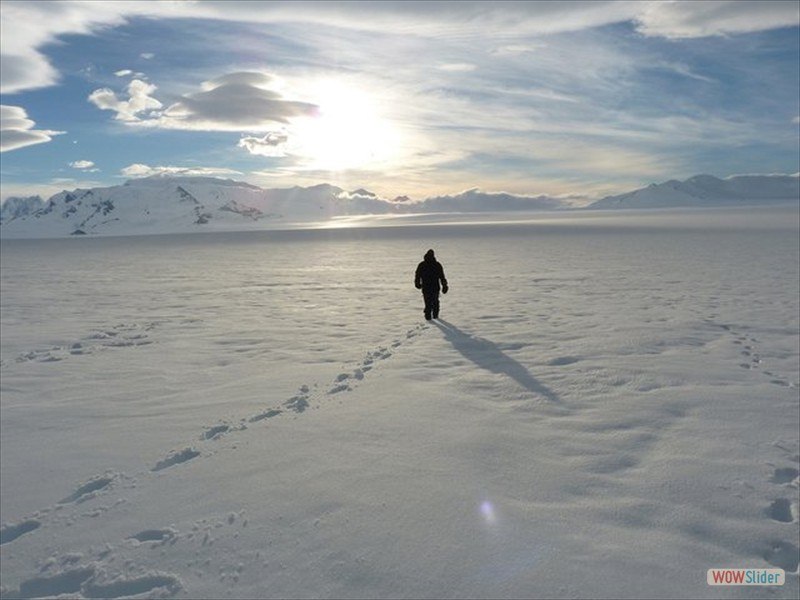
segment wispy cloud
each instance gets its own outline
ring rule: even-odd
[[[778,27],[795,26],[800,22],[800,8],[796,2],[774,1],[769,0],[753,1],[730,0],[726,1],[681,2],[642,2],[640,8],[634,18],[638,25],[638,30],[646,35],[673,38],[692,38],[761,31]]]
[[[373,2],[367,11],[361,2],[286,2],[262,3],[222,1],[188,2],[96,2],[64,1],[55,3],[25,2],[5,2],[0,20],[3,41],[0,89],[5,94],[54,85],[60,75],[40,49],[65,34],[88,34],[103,28],[119,25],[136,16],[156,18],[200,18],[247,23],[280,23],[301,22],[357,30],[440,37],[494,29],[519,34],[551,34],[568,31],[578,31],[615,23],[633,22],[644,35],[672,38],[698,37],[754,31],[796,25],[800,20],[797,3],[791,2],[756,0],[752,1],[687,2],[638,2],[616,1],[574,2],[424,2]],[[518,52],[524,44],[503,44],[500,51]],[[155,55],[144,51],[139,58],[151,60]]]
[[[689,78],[707,83],[718,83],[718,81],[713,78],[707,76],[696,72],[687,65],[682,63],[662,61],[658,65],[664,69]]]
[[[22,107],[5,105],[0,105],[0,152],[4,152],[51,141],[53,136],[66,133],[62,131],[44,130],[34,129],[35,122],[29,118],[26,112]]]
[[[609,192],[645,179],[677,175],[713,155],[723,160],[749,147],[795,148],[796,100],[796,64],[784,55],[797,41],[784,31],[756,36],[738,35],[798,24],[797,5],[791,2],[336,2],[147,2],[87,3],[66,1],[57,3],[5,3],[3,7],[3,92],[17,93],[57,83],[52,43],[65,42],[60,48],[92,48],[94,90],[88,100],[118,124],[114,132],[147,128],[159,143],[159,152],[102,163],[108,171],[137,160],[171,166],[199,162],[224,164],[285,182],[352,181],[403,194],[444,193],[474,185],[523,193],[561,193],[613,185]],[[127,46],[120,36],[86,36],[121,25],[136,45]],[[28,118],[28,144],[41,143],[57,132],[37,131]],[[153,167],[136,163],[131,173],[174,172],[184,167]],[[104,63],[96,49],[113,43],[117,52]],[[58,64],[71,64],[63,51]],[[51,121],[37,112],[38,121]]]
[[[470,72],[476,70],[476,65],[468,63],[445,63],[447,64],[442,64],[437,67],[440,71],[455,72]]]

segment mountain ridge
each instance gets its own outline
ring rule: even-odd
[[[722,179],[712,175],[700,174],[681,181],[673,179],[659,184],[653,183],[645,187],[622,194],[605,197],[587,207],[591,209],[700,207],[758,205],[773,201],[790,201],[800,199],[800,179],[797,174],[791,175],[772,174],[768,175],[737,175]]]
[[[158,175],[126,181],[120,185],[85,189],[64,190],[45,200],[38,196],[8,198],[0,208],[0,235],[5,238],[65,237],[71,235],[136,235],[152,233],[176,233],[215,230],[232,231],[286,227],[294,224],[326,221],[336,217],[395,214],[567,210],[576,208],[561,199],[545,195],[527,196],[498,192],[484,192],[476,188],[452,195],[441,195],[414,202],[406,196],[386,199],[362,187],[349,191],[327,183],[304,187],[264,189],[243,181],[210,177]],[[583,208],[597,210],[741,206],[800,201],[799,175],[736,175],[725,179],[703,174],[681,181],[673,179],[614,196],[607,196]]]

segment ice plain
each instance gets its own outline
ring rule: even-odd
[[[787,571],[786,585],[767,589],[771,598],[798,597],[799,340],[800,226],[796,208],[760,210],[715,210],[458,219],[358,220],[346,227],[285,231],[2,242],[0,457],[2,597],[411,597],[764,597],[766,588],[712,588],[705,581],[710,567],[780,567]],[[435,248],[451,284],[438,322],[425,323],[411,276],[427,248]]]

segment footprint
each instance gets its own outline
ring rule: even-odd
[[[203,433],[202,438],[207,440],[211,439],[215,439],[230,430],[230,425],[221,424],[210,428]]]
[[[186,462],[200,455],[200,452],[193,448],[187,447],[180,451],[175,451],[171,453],[165,458],[157,462],[152,471],[159,471],[178,464]]]
[[[251,423],[260,421],[261,420],[271,418],[279,415],[283,412],[278,409],[269,409],[269,410],[254,416],[249,419]]]
[[[58,504],[77,503],[81,503],[95,497],[98,492],[108,487],[115,479],[114,475],[96,476],[80,486],[69,496],[59,501]]]
[[[63,358],[61,357],[55,356],[49,353],[38,359],[38,362],[57,362],[63,360]]]
[[[766,512],[771,519],[781,522],[790,523],[794,521],[794,518],[792,512],[792,508],[790,500],[783,498],[774,500]]]
[[[789,542],[781,541],[770,543],[769,549],[763,555],[766,561],[775,566],[783,569],[788,573],[793,573],[797,571],[799,559],[798,555],[800,551],[797,546]]]
[[[297,413],[302,413],[308,408],[309,404],[307,397],[304,393],[300,395],[296,395],[283,404],[289,409]]]
[[[550,366],[560,366],[572,364],[577,362],[580,360],[578,357],[570,356],[565,356],[563,357],[558,357],[551,360],[547,363]]]
[[[0,545],[9,543],[26,534],[39,528],[42,523],[34,519],[29,519],[15,525],[12,524],[3,526],[0,530]]]
[[[79,594],[84,583],[90,579],[95,573],[95,566],[89,566],[65,571],[49,576],[35,577],[21,582],[18,595],[12,593],[11,597],[31,598],[48,597]]]
[[[128,539],[132,539],[141,543],[148,542],[165,542],[175,537],[178,533],[175,529],[169,528],[164,529],[151,529],[142,531],[129,537]]]
[[[121,577],[106,583],[98,583],[94,581],[87,581],[82,587],[83,596],[90,598],[112,598],[135,597],[146,597],[151,598],[175,595],[183,589],[183,585],[179,578],[172,574],[156,572],[137,577]]]
[[[800,472],[796,469],[791,467],[776,468],[771,481],[774,483],[783,484],[792,482],[800,476]]]
[[[783,387],[792,387],[792,383],[783,380],[777,379],[774,379],[770,380],[770,383]]]
[[[342,384],[335,386],[328,391],[328,394],[331,395],[345,391],[350,391],[351,389],[349,385],[345,384]]]

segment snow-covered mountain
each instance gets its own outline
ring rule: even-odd
[[[552,210],[565,208],[564,203],[555,198],[543,195],[537,196],[521,196],[504,193],[493,193],[483,192],[477,189],[471,189],[456,195],[449,195],[432,197],[412,206],[416,212],[475,212],[498,211]]]
[[[10,199],[3,205],[2,237],[9,238],[61,237],[71,235],[121,235],[226,230],[260,229],[298,221],[321,221],[336,216],[363,214],[383,214],[393,211],[395,205],[363,190],[349,193],[335,186],[325,184],[304,188],[264,189],[242,182],[206,177],[171,177],[158,176],[127,181],[124,185],[101,188],[79,189],[58,193],[45,202],[28,199]]]
[[[732,206],[755,205],[778,202],[800,200],[800,178],[796,175],[742,175],[721,179],[708,175],[698,175],[683,181],[672,180],[623,194],[606,197],[590,205],[591,209],[624,208],[654,208]]]
[[[208,177],[153,176],[129,181],[119,186],[63,191],[44,201],[37,196],[26,198],[9,198],[0,209],[0,235],[5,238],[65,237],[71,235],[129,235],[209,231],[229,231],[276,228],[292,224],[323,221],[342,216],[422,213],[551,210],[570,208],[569,202],[544,195],[525,196],[469,190],[456,195],[436,196],[418,202],[401,195],[391,201],[363,188],[347,191],[329,184],[275,189],[264,189],[244,182]],[[682,182],[674,180],[615,196],[609,196],[589,206],[594,209],[738,206],[800,200],[800,180],[797,175],[760,175],[738,176],[722,179],[707,175],[699,175]]]
[[[415,202],[403,195],[389,201],[362,187],[349,192],[330,184],[276,189],[264,189],[244,182],[206,177],[153,176],[129,181],[122,185],[60,192],[45,202],[40,199],[9,199],[4,206],[1,233],[4,238],[64,237],[71,235],[126,235],[204,231],[263,229],[285,226],[289,224],[322,221],[341,216],[420,213],[558,209],[565,206],[559,200],[545,196],[517,196],[505,193],[489,193],[474,189],[457,195],[435,197]]]
[[[9,197],[0,207],[0,223],[6,222],[18,218],[26,216],[44,208],[45,202],[39,195],[27,197]]]

